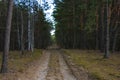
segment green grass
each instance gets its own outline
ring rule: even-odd
[[[75,64],[76,62],[76,65],[83,66],[84,68],[88,70],[88,71],[92,76],[93,77],[97,79],[98,80],[120,80],[120,54],[110,54],[110,58],[108,59],[103,59],[103,54],[97,51],[92,51],[76,50],[65,50],[66,54],[72,59]]]
[[[25,71],[23,70],[26,70],[29,66],[29,64],[39,59],[40,59],[40,58],[42,54],[42,50],[40,50],[36,49],[33,53],[31,52],[29,52],[25,51],[25,55],[21,56],[19,51],[10,51],[9,56],[8,67],[10,74],[12,72],[17,73],[17,72],[21,73]],[[0,54],[0,65],[1,63],[1,52]],[[0,79],[2,76],[2,74],[0,74]]]

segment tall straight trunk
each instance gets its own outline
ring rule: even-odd
[[[30,5],[30,0],[27,1],[29,1],[28,12],[28,51],[31,51],[31,44],[32,40],[31,42],[32,38],[31,35],[32,37],[31,32],[31,18]]]
[[[31,50],[33,53],[34,49],[34,15],[33,13],[32,20],[32,30],[31,28],[32,32],[30,33],[32,33],[32,37],[31,46]]]
[[[75,1],[73,0],[73,4],[72,2],[73,6],[73,48],[77,47],[76,46],[76,40],[75,27],[76,27],[75,20]]]
[[[4,47],[2,60],[1,73],[6,73],[8,70],[8,57],[9,51],[10,39],[11,25],[12,20],[13,6],[13,0],[9,0],[9,4],[8,8],[7,17],[6,25],[5,36]]]
[[[100,47],[101,52],[104,52],[105,44],[104,46],[105,43],[105,39],[104,41],[105,36],[104,33],[105,35],[104,31],[105,33],[104,22],[104,4],[101,9],[101,49]]]
[[[116,47],[117,38],[118,34],[118,31],[116,31],[113,41],[112,52],[114,52]]]
[[[84,49],[88,49],[87,44],[88,44],[87,37],[87,30],[86,32],[85,27],[83,29],[83,41],[84,45],[83,43]],[[85,26],[87,21],[86,22],[87,12],[87,8],[84,12],[84,17],[83,22],[84,20],[84,26]]]
[[[120,27],[119,29],[120,22],[120,18],[119,20],[120,13],[119,15],[120,11],[119,9],[120,5],[119,6],[120,2],[119,0],[115,0],[117,1],[113,1],[112,4],[113,4],[112,7],[112,13],[113,11],[112,16],[115,18],[110,22],[114,24],[111,25],[111,27],[114,26],[113,33],[114,36],[110,36],[114,38],[111,39],[113,39],[112,46],[112,52],[114,52],[116,47],[117,40],[119,33]],[[116,13],[117,13],[117,14],[116,15]]]
[[[23,18],[23,14],[21,10],[21,41],[20,39],[21,43],[20,41],[21,45],[21,53],[23,56],[24,52],[24,42],[23,37],[24,33],[23,29],[24,31],[23,27],[24,29],[24,25],[23,21],[24,23]]]
[[[81,39],[80,44],[80,48],[84,49],[83,42],[83,38],[82,40],[83,36],[82,34],[83,32],[83,12],[80,17],[80,19],[81,31],[80,35]]]
[[[113,39],[112,52],[114,52],[115,51],[117,39],[118,33],[120,29],[118,26],[117,28],[118,24],[117,22],[115,26],[117,27],[115,31],[115,33],[113,37],[115,37]]]
[[[111,12],[110,14],[110,9],[109,5],[108,0],[107,1],[107,5],[106,3],[107,11],[107,20],[106,33],[106,38],[105,51],[104,58],[109,58],[109,48],[110,44],[109,31],[110,18]]]
[[[21,42],[20,37],[20,32],[18,22],[17,23],[17,38],[18,46],[18,50],[20,50],[20,40]]]
[[[98,36],[98,26],[99,28],[98,19],[99,18],[98,11],[98,7],[96,10],[96,50],[98,50],[99,43]]]
[[[19,20],[18,15],[17,16],[17,38],[18,46],[18,50],[20,50],[20,40],[21,42],[20,37],[20,33],[19,24]],[[17,14],[18,14],[18,7],[17,9]]]
[[[31,23],[30,19],[31,15],[30,17],[30,12],[28,12],[28,51],[32,50],[31,49]]]

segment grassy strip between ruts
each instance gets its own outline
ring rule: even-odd
[[[77,65],[82,66],[86,69],[87,69],[91,76],[97,79],[98,80],[120,80],[120,53],[116,54],[110,54],[110,58],[108,59],[103,59],[103,53],[97,52],[99,51],[95,51],[89,50],[90,51],[78,50],[64,50],[67,55],[68,55],[70,59],[72,59],[73,62]]]
[[[22,73],[30,66],[30,62],[31,63],[39,59],[40,59],[40,58],[42,54],[42,50],[38,49],[34,49],[36,50],[32,53],[32,52],[25,51],[24,53],[25,54],[21,56],[19,51],[10,51],[9,55],[8,68],[9,69],[8,72],[9,70],[8,74],[12,74],[16,75],[18,73]],[[0,79],[2,79],[3,75],[4,74],[0,74]],[[0,65],[1,63],[1,52],[0,54]]]

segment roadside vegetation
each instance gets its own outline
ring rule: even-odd
[[[103,53],[101,53],[97,51],[87,50],[88,51],[82,50],[65,50],[66,53],[71,60],[72,58],[72,60],[76,65],[84,67],[87,71],[88,69],[88,72],[90,75],[98,80],[120,80],[120,54],[117,53],[111,54],[110,59],[104,59],[103,57]]]
[[[8,78],[11,77],[9,78],[16,77],[20,74],[18,73],[22,74],[24,71],[25,73],[25,71],[28,67],[32,66],[32,62],[33,63],[38,60],[39,60],[42,54],[42,50],[38,49],[36,49],[33,53],[31,52],[26,51],[25,53],[27,54],[21,56],[20,52],[18,51],[10,51],[9,57],[8,68],[9,69],[7,74],[6,75],[2,74],[0,74],[0,79],[2,79],[2,77],[7,76]],[[0,53],[0,65],[2,61],[1,60],[2,60],[1,57],[1,51]]]

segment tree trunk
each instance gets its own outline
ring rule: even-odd
[[[17,39],[18,45],[18,50],[20,50],[20,40],[21,42],[20,37],[20,32],[18,22],[17,23],[17,35],[18,41]]]
[[[101,49],[100,47],[101,52],[104,52],[105,44],[105,28],[104,25],[105,27],[104,22],[104,10],[105,12],[104,8],[104,4],[101,9]]]
[[[23,14],[21,10],[21,41],[20,39],[21,43],[20,41],[21,45],[21,55],[25,54],[24,53],[24,39],[23,41],[24,30],[23,32],[24,28],[23,30],[24,26],[23,19]]]
[[[116,28],[117,27],[115,31],[115,33],[113,37],[115,37],[113,39],[112,52],[113,53],[115,51],[117,38],[118,34],[120,28],[118,26],[117,28],[118,24],[117,22],[116,24]]]
[[[115,34],[113,41],[112,52],[113,54],[114,52],[116,47],[116,43],[118,34],[118,30]]]
[[[18,46],[18,50],[20,50],[20,46],[21,42],[20,37],[20,31],[19,24],[19,20],[18,15],[17,16],[17,38]],[[17,14],[18,14],[18,9],[17,10]]]
[[[5,37],[4,41],[5,39],[4,43],[4,47],[2,60],[1,73],[6,73],[8,70],[8,57],[9,51],[10,39],[11,25],[12,20],[13,6],[13,0],[9,0],[9,3],[7,15],[6,28],[5,33]]]
[[[75,28],[76,27],[75,20],[75,1],[73,0],[73,48],[77,47],[76,46],[76,39]]]
[[[31,34],[32,32],[32,37],[31,46],[31,50],[33,53],[34,49],[34,25],[35,27],[34,22],[34,15],[33,13],[32,20],[32,29],[30,30],[32,30]]]
[[[110,44],[109,31],[110,18],[111,14],[110,12],[110,8],[109,5],[108,0],[107,1],[107,5],[106,3],[107,11],[107,20],[106,33],[106,40],[105,51],[104,58],[109,58],[109,48]]]
[[[98,36],[98,26],[99,28],[98,19],[99,18],[98,11],[98,7],[96,10],[96,45],[95,49],[98,50],[99,43]]]
[[[32,31],[31,26],[32,22],[31,17],[32,16],[30,10],[30,0],[29,0],[29,4],[28,9],[29,10],[28,13],[28,51],[31,51],[32,49]]]
[[[31,28],[30,24],[31,26],[30,16],[30,12],[28,12],[28,51],[32,50],[31,49],[31,31],[30,26]]]

